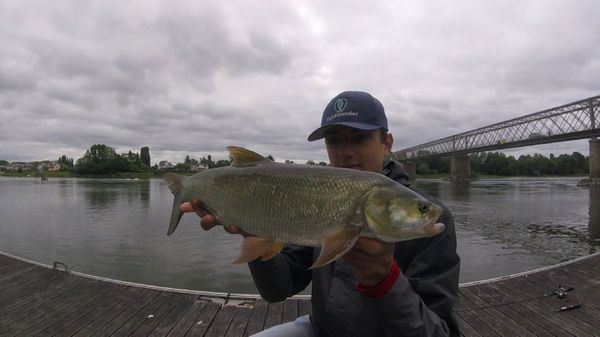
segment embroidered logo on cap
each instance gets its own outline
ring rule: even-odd
[[[334,108],[336,112],[343,112],[347,104],[347,100],[344,98],[338,98],[334,103]]]

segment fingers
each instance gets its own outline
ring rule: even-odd
[[[203,229],[205,230],[209,230],[215,226],[217,225],[217,223],[216,218],[212,215],[205,215],[205,216],[201,218],[200,224]]]
[[[185,213],[188,212],[194,212],[194,209],[191,203],[190,202],[186,202],[182,204],[181,204],[179,208],[180,210],[181,211]]]
[[[200,213],[197,206],[195,209],[191,202],[185,202],[180,205],[179,209],[183,212],[194,212],[198,213],[201,217],[200,223],[201,227],[205,230],[209,230],[219,224],[219,223],[216,217],[203,211],[202,209]],[[224,226],[224,228],[228,233],[233,234],[239,234],[245,237],[251,235],[243,231],[238,227],[233,225]],[[200,203],[195,206],[202,205]]]

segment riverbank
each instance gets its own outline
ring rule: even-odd
[[[165,172],[160,171],[140,172],[121,172],[109,175],[82,175],[67,171],[54,171],[32,172],[23,172],[5,171],[0,173],[0,177],[41,177],[52,178],[50,177],[59,178],[97,178],[120,179],[138,179],[161,178]],[[177,173],[177,174],[189,176],[194,174],[194,172],[187,172],[183,173]]]
[[[587,175],[547,175],[533,176],[515,175],[511,176],[491,175],[479,175],[472,177],[472,180],[493,179],[498,179],[521,178],[583,178],[587,178]],[[446,180],[449,178],[449,174],[445,173],[442,174],[417,175],[416,179],[437,179]]]

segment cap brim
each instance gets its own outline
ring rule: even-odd
[[[308,141],[313,141],[318,140],[324,138],[329,130],[337,126],[345,126],[357,129],[364,130],[374,130],[382,128],[376,125],[360,123],[350,122],[339,122],[341,123],[336,123],[323,126],[317,129],[311,133],[308,137]]]

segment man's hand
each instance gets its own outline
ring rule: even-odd
[[[370,287],[375,285],[382,281],[389,273],[393,263],[394,258],[393,254],[395,245],[392,243],[382,242],[376,239],[360,237],[353,248],[349,252],[344,255],[344,259],[350,264],[356,277],[358,282],[366,287]]]
[[[209,230],[217,225],[218,223],[214,215],[207,213],[203,213],[201,217],[200,223],[201,227],[205,230]],[[251,235],[241,230],[239,227],[232,225],[224,226],[224,228],[228,233],[233,234],[240,234],[245,237]],[[199,207],[194,208],[191,202],[186,202],[180,205],[180,210],[185,213],[186,212],[195,212],[195,209],[198,209]]]

